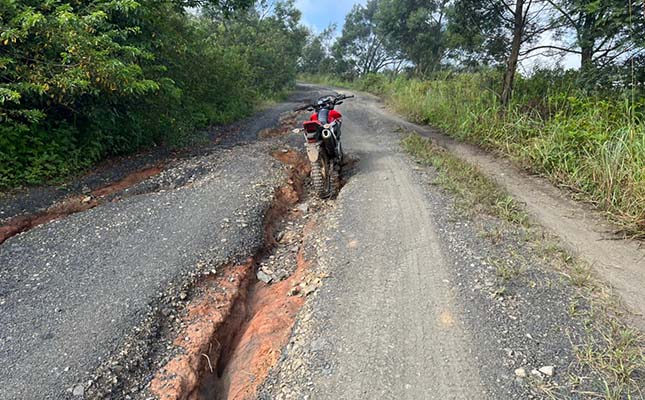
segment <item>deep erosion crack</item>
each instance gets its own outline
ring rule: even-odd
[[[307,205],[296,207],[305,197],[305,181],[310,171],[309,163],[302,153],[291,150],[284,150],[273,153],[274,157],[286,164],[290,171],[286,184],[277,189],[272,204],[266,213],[264,221],[264,246],[243,264],[228,266],[216,277],[207,277],[198,286],[200,295],[191,301],[184,319],[185,328],[173,343],[183,351],[157,372],[150,386],[150,391],[162,399],[240,399],[252,397],[278,359],[282,348],[288,340],[296,315],[304,303],[304,296],[311,293],[312,279],[307,276],[308,263],[305,258],[307,234],[314,222]],[[258,281],[256,273],[264,279]],[[310,219],[305,223],[305,215]]]

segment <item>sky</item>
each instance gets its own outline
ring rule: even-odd
[[[296,0],[296,6],[303,14],[302,23],[312,29],[315,33],[319,33],[332,23],[337,24],[337,35],[342,29],[345,17],[355,4],[365,4],[367,0]]]
[[[336,37],[340,35],[343,25],[345,17],[355,4],[365,4],[368,0],[296,0],[296,7],[303,13],[301,23],[309,28],[315,33],[320,33],[332,23],[336,24],[337,28],[333,36]],[[553,66],[558,62],[566,68],[574,68],[578,67],[579,63],[578,57],[574,55],[568,55],[563,58],[557,57],[550,57],[540,56],[525,60],[520,63],[520,68],[522,72],[527,73],[537,65],[546,66]],[[554,44],[553,40],[547,37],[543,37],[539,44]]]

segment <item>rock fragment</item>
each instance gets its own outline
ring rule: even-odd
[[[274,279],[269,275],[264,272],[265,271],[259,270],[257,273],[257,278],[261,281],[267,284],[272,283],[270,282]]]
[[[73,388],[72,393],[73,396],[84,396],[85,390],[84,386],[80,384],[78,385],[77,385]]]

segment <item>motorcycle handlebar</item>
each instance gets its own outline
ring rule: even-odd
[[[356,97],[353,95],[337,95],[339,96],[334,97],[333,102],[335,104],[339,101]],[[294,111],[301,111],[313,108],[315,109],[317,106],[317,104],[308,104],[301,107],[294,109]]]

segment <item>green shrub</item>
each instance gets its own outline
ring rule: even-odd
[[[171,0],[48,0],[0,1],[0,187],[34,184],[75,173],[108,156],[129,153],[154,144],[180,145],[192,136],[196,130],[211,124],[227,123],[249,114],[259,102],[281,94],[295,79],[295,60],[305,38],[298,24],[299,15],[291,3],[276,3],[273,14],[265,17],[254,8],[230,14],[226,22],[222,12],[206,17],[197,17],[185,12],[181,1]]]

